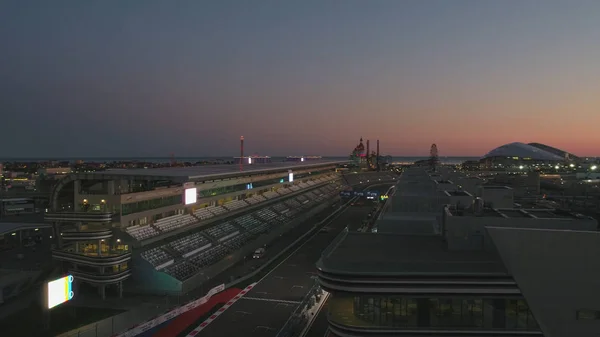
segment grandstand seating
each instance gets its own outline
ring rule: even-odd
[[[191,255],[204,249],[211,247],[211,242],[200,233],[195,233],[176,240],[170,243],[171,247],[176,251],[185,256]]]
[[[229,211],[233,211],[241,208],[246,207],[249,205],[246,201],[242,200],[233,200],[223,205],[223,207],[229,210]]]
[[[300,212],[300,210],[295,208],[289,208],[291,209],[287,212],[286,212],[285,216],[290,217],[288,218],[293,218],[294,216]]]
[[[277,212],[281,214],[288,212],[290,207],[282,202],[278,203],[273,206],[273,209]]]
[[[260,225],[261,221],[249,214],[236,218],[235,221],[237,223],[245,229],[248,230],[253,227]]]
[[[261,221],[251,215],[247,215],[239,218],[235,220],[238,224],[248,231],[253,234],[258,234],[268,230],[269,229],[269,225],[263,221]]]
[[[127,228],[126,230],[128,234],[129,234],[136,239],[141,241],[159,234],[158,230],[149,225],[145,225],[143,226],[135,225],[137,226],[132,226]]]
[[[263,220],[270,222],[274,221],[278,214],[267,208],[265,209],[258,210],[258,211],[253,213],[254,215]]]
[[[223,214],[229,211],[225,208],[221,206],[212,206],[206,208],[216,216]]]
[[[266,192],[262,195],[268,199],[270,199],[274,198],[279,197],[279,193],[278,195],[277,192],[271,191],[267,191],[269,192]]]
[[[277,193],[281,194],[279,195],[284,195],[288,194],[292,192],[289,188],[281,188],[277,190]]]
[[[188,261],[195,266],[201,268],[211,265],[217,262],[221,259],[228,254],[228,249],[222,245],[217,245],[219,246],[212,247],[192,257]]]
[[[299,196],[295,198],[301,205],[308,203],[310,201],[307,197],[303,195],[299,195]]]
[[[230,250],[236,250],[240,248],[253,239],[254,237],[250,232],[245,232],[233,237],[229,239],[222,244],[226,245]]]
[[[269,191],[261,195],[254,195],[253,197],[243,200],[235,200],[227,203],[222,206],[210,206],[198,209],[194,212],[193,216],[185,214],[183,215],[176,215],[158,220],[157,222],[149,226],[133,226],[126,229],[129,234],[136,239],[141,241],[160,234],[162,232],[168,232],[184,226],[198,222],[198,218],[201,221],[210,219],[216,216],[224,215],[228,212],[233,211],[271,199],[281,195],[288,194],[293,191],[298,191],[303,187],[308,187],[315,184],[330,180],[334,177],[329,176],[305,183],[302,182],[289,188],[280,188],[277,192]],[[311,195],[309,199],[303,198],[297,199],[306,205],[310,202],[306,200],[316,200],[320,201],[319,194],[316,196]],[[284,207],[301,207],[298,205],[286,203]],[[277,209],[278,213],[285,209]]]
[[[264,200],[261,198],[259,198],[259,195],[255,195],[245,200],[252,205],[262,202]]]
[[[196,218],[190,215],[186,214],[180,214],[160,219],[153,224],[163,232],[171,231],[176,229],[199,221]]]
[[[255,196],[258,200],[262,201],[266,201],[267,199],[267,198],[261,195],[257,195]]]
[[[182,281],[197,273],[198,271],[219,261],[230,252],[237,250],[251,241],[261,234],[270,230],[273,225],[286,223],[303,209],[309,206],[315,200],[319,200],[337,194],[336,185],[331,184],[275,204],[269,207],[254,211],[252,214],[246,214],[229,221],[212,226],[201,231],[178,239],[164,246],[152,249],[142,253],[143,258],[147,260],[154,266]],[[197,210],[194,214],[201,219],[214,217],[208,214],[226,213],[229,203],[221,207],[208,207]],[[267,199],[263,196],[254,196],[243,201],[254,205]],[[175,264],[175,256],[168,253],[180,253],[184,260]],[[272,197],[277,195],[273,192],[266,192]],[[296,186],[296,191],[300,188]]]
[[[180,262],[180,263],[172,265],[164,269],[163,271],[181,281],[183,281],[191,276],[195,274],[198,269],[193,265],[186,262]]]
[[[214,237],[214,238],[219,239],[239,230],[231,223],[230,222],[226,222],[209,228],[203,231]]]
[[[163,268],[174,263],[174,258],[162,249],[163,248],[158,247],[142,252],[141,256],[151,264],[157,269]]]
[[[206,220],[211,218],[215,216],[209,209],[211,207],[204,207],[199,209],[198,209],[194,212],[194,216],[195,216],[201,220]]]
[[[284,201],[284,203],[289,206],[294,208],[298,208],[301,207],[301,203],[295,199],[291,199]]]
[[[315,194],[314,191],[310,191],[303,194],[303,196],[307,197],[309,199],[314,199],[316,198],[318,194]]]

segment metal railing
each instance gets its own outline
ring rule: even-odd
[[[323,292],[316,278],[315,278],[313,286],[311,288],[302,300],[290,317],[275,337],[293,337],[300,336],[302,332],[308,323],[309,322],[308,311],[317,304],[320,298],[323,294]]]

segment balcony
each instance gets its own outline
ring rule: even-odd
[[[87,222],[85,223],[93,222],[108,223],[112,222],[113,214],[104,212],[50,212],[45,214],[44,220],[50,222]]]
[[[110,239],[113,235],[112,230],[108,228],[93,228],[93,227],[85,230],[79,231],[65,231],[61,232],[62,239],[66,241],[76,241],[95,240]]]
[[[79,280],[94,284],[102,284],[104,285],[113,284],[124,281],[131,276],[131,269],[127,269],[123,271],[108,273],[100,273],[76,270],[70,268],[69,273]]]
[[[57,260],[62,261],[70,262],[75,264],[84,265],[95,267],[109,267],[121,264],[131,260],[131,252],[127,250],[103,250],[100,255],[96,253],[88,253],[90,252],[81,253],[65,250],[52,250],[52,257]]]

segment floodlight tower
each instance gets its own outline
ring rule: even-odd
[[[366,153],[367,169],[370,169],[371,160],[370,147],[370,142],[367,138],[366,145]]]
[[[379,158],[380,154],[379,147],[379,140],[377,140],[376,147],[376,170],[379,171],[380,171],[380,167]]]
[[[240,152],[241,150],[240,159],[240,172],[243,171],[244,152],[244,138],[242,135],[240,138]]]

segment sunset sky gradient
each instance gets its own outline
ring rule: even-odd
[[[237,155],[240,135],[246,138],[247,151],[264,155],[347,155],[361,138],[381,141],[382,152],[393,155],[428,155],[430,143],[437,143],[441,156],[478,156],[499,145],[515,141],[544,143],[583,156],[600,154],[600,0],[553,1],[343,0],[169,1],[137,0],[8,1],[0,3],[0,128],[1,157],[166,156],[173,152],[176,156]]]

